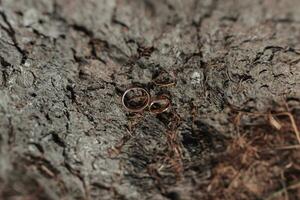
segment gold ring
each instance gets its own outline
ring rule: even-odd
[[[170,99],[166,96],[165,95],[161,95],[161,96],[156,97],[153,99],[151,101],[149,105],[149,111],[154,114],[157,114],[162,113],[166,111],[170,108],[171,104],[171,103]],[[161,105],[160,106],[156,108],[152,108],[157,104]]]
[[[149,105],[150,99],[150,94],[144,89],[140,87],[132,87],[128,89],[124,92],[124,93],[122,97],[122,103],[123,105],[128,111],[133,112],[141,112]],[[126,99],[127,94],[132,91],[136,91],[134,90],[139,90],[146,94],[144,96],[140,96],[134,97],[127,102]],[[145,99],[141,105],[142,106],[134,107],[129,105],[128,102],[131,101],[132,101],[132,99],[142,98],[145,97]]]

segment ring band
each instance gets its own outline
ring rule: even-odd
[[[141,112],[149,105],[150,101],[150,94],[147,92],[148,91],[140,87],[132,87],[128,89],[124,92],[124,93],[122,97],[122,103],[123,105],[128,111],[133,112]],[[126,106],[125,98],[128,93],[132,91],[134,91],[135,90],[140,90],[146,94],[146,101],[144,101],[144,105],[143,103],[140,107],[131,107],[127,105]]]
[[[171,102],[169,98],[164,95],[162,95],[157,97],[153,99],[152,99],[149,105],[149,111],[154,114],[157,114],[162,113],[166,111],[170,108],[171,104]],[[153,109],[154,108],[152,108],[154,104],[158,104],[156,103],[163,103],[164,105],[162,107]]]

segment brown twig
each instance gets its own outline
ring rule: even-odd
[[[293,128],[293,130],[297,138],[299,145],[300,143],[300,134],[294,117],[290,112],[286,112],[274,113],[273,114],[269,113],[249,112],[239,111],[238,114],[235,119],[235,124],[239,127],[242,115],[262,116],[267,117],[272,126],[273,126],[279,130],[281,127],[281,125],[279,121],[274,118],[274,116],[288,116],[290,120],[291,124]]]
[[[286,190],[290,190],[300,188],[300,181],[297,182],[286,187],[284,187],[281,189],[269,195],[265,200],[270,200],[280,195]]]

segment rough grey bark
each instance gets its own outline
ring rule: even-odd
[[[267,112],[284,99],[299,106],[300,86],[300,0],[222,0],[142,0],[1,0],[0,23],[0,140],[1,144],[0,169],[2,198],[13,199],[20,197],[35,199],[209,199],[211,194],[205,185],[211,180],[212,170],[227,146],[227,141],[238,134],[231,120],[232,109],[257,112]],[[135,116],[138,122],[132,120],[120,103],[120,95],[129,84],[138,83],[147,86],[151,81],[154,74],[161,70],[167,70],[176,74],[177,85],[163,90],[172,96],[173,109],[180,116],[181,122],[176,132],[177,144],[182,150],[180,178],[169,162],[163,160],[170,140],[166,133],[168,129],[166,124],[171,117],[167,115],[156,116],[145,113],[142,117]],[[161,92],[159,88],[150,88],[153,94]],[[247,198],[258,198],[250,192]],[[131,131],[129,123],[137,123]]]

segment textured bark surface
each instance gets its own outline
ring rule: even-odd
[[[288,117],[266,119],[267,113],[289,112],[299,127],[300,108],[300,0],[125,0],[0,0],[0,148],[0,186],[2,199],[203,199],[241,199],[282,198],[287,194],[291,200],[300,196],[299,187],[299,148],[292,124]],[[163,92],[168,93],[172,100],[172,111],[159,115],[129,115],[120,104],[120,96],[129,85],[138,83],[149,89],[153,95]],[[176,86],[167,88],[150,86],[153,76],[162,70],[167,70],[176,75]],[[181,117],[175,129],[170,130],[168,124],[174,122],[174,113]],[[285,127],[278,130],[272,127],[276,122]],[[284,150],[275,150],[281,146],[291,147]]]

